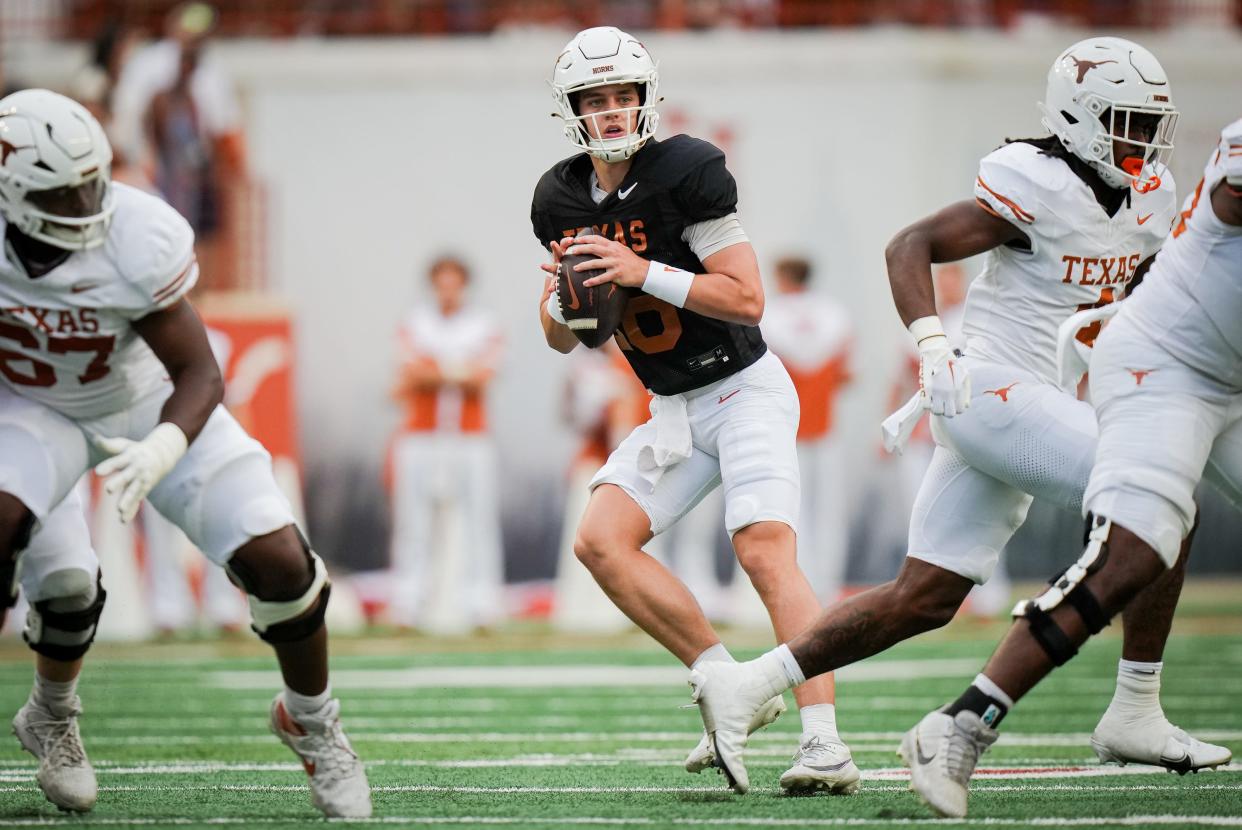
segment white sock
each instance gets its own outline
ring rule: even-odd
[[[55,715],[61,717],[65,716],[73,707],[76,694],[77,678],[64,682],[51,681],[42,676],[36,671],[34,684],[30,696],[31,701],[43,706]]]
[[[759,683],[757,691],[763,692],[765,700],[780,695],[797,684],[789,677],[788,672],[775,649],[766,653],[757,658],[741,665],[753,669],[758,676]]]
[[[1149,680],[1154,677],[1157,685],[1159,685],[1159,677],[1162,671],[1163,662],[1143,662],[1120,659],[1119,664],[1119,677],[1135,677],[1145,680]]]
[[[717,643],[702,652],[693,662],[689,668],[693,669],[697,668],[701,662],[710,662],[708,661],[733,663],[737,662],[721,641]]]
[[[806,682],[806,678],[802,670],[786,644],[781,644],[768,654],[775,654],[781,664],[790,687],[796,686]]]
[[[1010,696],[1005,692],[994,682],[984,674],[980,672],[971,684],[992,699],[1005,705],[1008,710],[1014,708],[1014,702]]]
[[[1162,662],[1147,663],[1123,660],[1119,661],[1116,691],[1109,707],[1121,713],[1133,715],[1147,715],[1158,714],[1163,717],[1159,697],[1161,685]]]
[[[300,714],[307,715],[316,713],[326,705],[331,698],[330,684],[325,690],[317,695],[303,695],[294,691],[286,686],[283,693],[286,708],[292,714]]]
[[[801,743],[804,743],[814,736],[839,741],[835,716],[835,705],[830,703],[808,705],[801,708],[799,712],[802,725]]]

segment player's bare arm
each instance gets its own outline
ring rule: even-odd
[[[134,322],[134,328],[164,365],[173,384],[173,391],[165,403],[161,413],[161,421],[173,424],[180,428],[190,443],[199,434],[213,410],[223,400],[223,382],[218,365],[210,348],[203,323],[189,302],[181,300],[169,308],[152,313]]]
[[[1146,274],[1150,269],[1157,256],[1153,255],[1143,260],[1135,269],[1132,277],[1125,287],[1125,295],[1130,296],[1142,282]]]
[[[1029,242],[1023,232],[978,202],[962,200],[900,231],[885,249],[891,289],[898,312],[914,338],[920,354],[920,399],[922,409],[950,419],[970,407],[971,383],[964,366],[955,360],[937,313],[931,271],[931,264],[961,260],[1008,243]],[[907,428],[912,428],[912,420],[906,418]]]
[[[1228,178],[1219,182],[1213,190],[1211,198],[1213,210],[1219,220],[1230,226],[1242,226],[1242,181],[1233,184]]]
[[[957,261],[980,254],[1005,244],[1030,242],[1025,234],[1007,220],[993,214],[973,200],[963,200],[920,220],[898,232],[889,243],[885,252],[891,289],[898,312],[905,326],[921,318],[937,315],[931,271],[931,264]]]
[[[551,263],[544,263],[539,267],[550,275],[545,279],[539,307],[540,319],[548,346],[561,353],[568,354],[580,343],[569,327],[552,318],[547,309],[547,304],[556,291],[555,276],[559,267],[560,260],[569,244],[573,241],[573,237],[566,237],[559,242],[553,241],[549,246],[553,257]]]
[[[118,510],[123,523],[132,520],[143,500],[186,453],[189,443],[196,438],[223,397],[223,381],[200,319],[188,301],[181,299],[171,306],[134,321],[133,326],[164,366],[173,385],[173,390],[161,410],[159,423],[145,438],[136,441],[122,436],[96,438],[96,445],[111,456],[96,466],[95,473],[104,478],[106,492],[119,493]]]
[[[747,325],[758,325],[763,313],[764,297],[759,268],[752,246],[741,241],[709,256],[703,262],[706,273],[695,275],[684,307],[707,317]],[[587,287],[609,282],[642,289],[648,277],[651,261],[642,258],[621,243],[598,236],[579,237],[574,247],[573,253],[599,256],[600,260],[576,266],[577,270],[602,267],[605,273],[584,282]]]

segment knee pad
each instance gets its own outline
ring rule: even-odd
[[[41,588],[55,596],[31,603],[22,637],[33,651],[53,659],[68,662],[82,657],[92,644],[106,599],[106,592],[102,587],[100,575],[97,571],[93,578],[86,572],[79,569],[68,569],[51,573],[44,581]]]
[[[247,592],[253,629],[260,638],[270,643],[294,642],[309,637],[322,627],[330,593],[330,586],[324,564],[309,546],[299,530],[298,536],[306,555],[309,568],[308,583],[296,596],[287,600],[265,600],[254,595],[255,579],[229,565],[230,576]]]
[[[1082,619],[1091,635],[1097,634],[1110,623],[1110,618],[1083,580],[1103,567],[1108,555],[1107,541],[1112,526],[1111,521],[1099,516],[1089,515],[1087,520],[1086,547],[1079,560],[1050,581],[1050,587],[1036,598],[1019,602],[1013,610],[1013,616],[1027,618],[1033,636],[1056,666],[1063,665],[1077,653],[1077,649],[1050,615],[1052,610],[1063,602],[1068,602]]]

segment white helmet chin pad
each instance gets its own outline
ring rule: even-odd
[[[1141,191],[1157,188],[1172,148],[1177,116],[1167,75],[1152,53],[1130,41],[1113,37],[1094,37],[1075,44],[1061,54],[1049,70],[1044,102],[1040,104],[1044,125],[1076,156],[1091,166],[1111,188],[1132,186]],[[1129,146],[1133,152],[1122,160],[1115,159],[1115,140]]]
[[[564,134],[571,144],[610,164],[629,158],[655,133],[659,118],[655,108],[657,102],[658,69],[642,42],[615,27],[596,27],[580,31],[558,55],[550,82],[557,107],[556,115],[564,121]],[[585,122],[593,116],[580,116],[574,105],[580,93],[591,88],[632,82],[639,87],[640,105],[611,112],[637,113],[636,128],[624,136],[608,139],[591,138]]]
[[[111,147],[100,124],[83,106],[68,98],[45,89],[26,89],[0,99],[0,216],[27,236],[65,250],[84,250],[104,244],[115,204],[110,181]]]

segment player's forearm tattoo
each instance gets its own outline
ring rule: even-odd
[[[807,677],[837,669],[880,652],[907,636],[892,615],[881,614],[867,607],[856,607],[858,603],[849,603],[826,613],[820,621],[790,643],[790,649]]]

